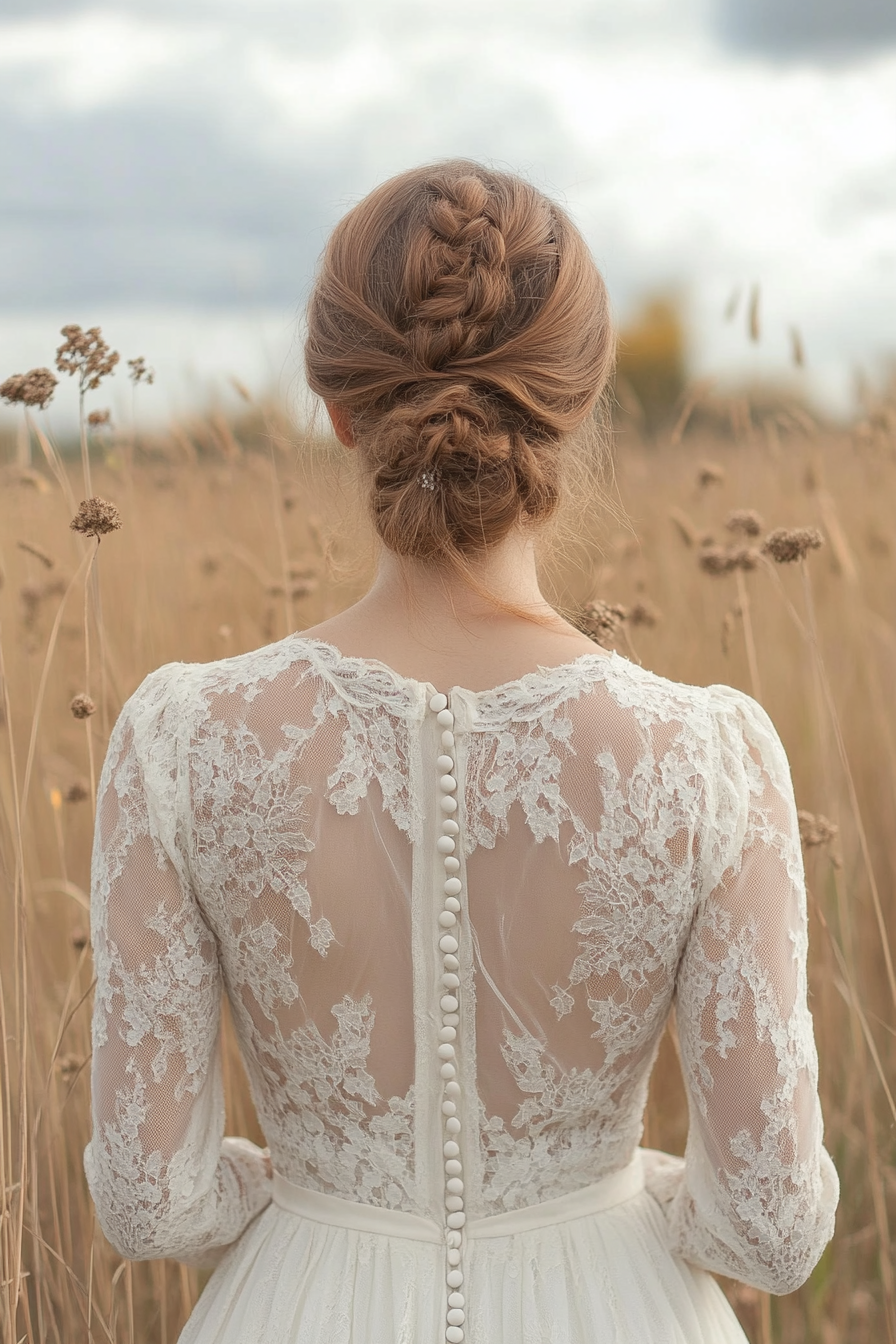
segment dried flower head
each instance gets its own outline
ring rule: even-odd
[[[725,547],[713,544],[703,546],[698,555],[698,564],[703,571],[715,577],[728,574],[738,569],[749,571],[755,570],[761,562],[761,553],[754,547]]]
[[[99,497],[93,497],[81,502],[77,512],[70,524],[71,529],[86,536],[94,536],[98,538],[110,532],[120,529],[122,525],[119,512],[115,505]]]
[[[628,614],[629,624],[634,627],[644,626],[653,628],[661,619],[661,613],[656,606],[646,599],[641,599],[631,608]]]
[[[731,572],[734,567],[731,551],[727,548],[717,545],[705,545],[698,554],[698,564],[703,571],[713,576],[720,576]]]
[[[585,604],[575,623],[582,632],[598,643],[609,642],[613,640],[628,616],[627,610],[620,605],[607,603],[599,598]]]
[[[84,693],[79,693],[73,697],[70,703],[70,710],[73,716],[77,719],[84,719],[88,718],[96,712],[96,705],[90,696]]]
[[[120,359],[118,352],[112,350],[102,336],[101,329],[96,327],[84,331],[79,325],[71,324],[60,329],[65,341],[57,348],[56,365],[58,371],[78,376],[80,393],[98,388],[102,379],[113,372]]]
[[[87,800],[90,795],[88,786],[86,782],[81,780],[76,780],[67,787],[64,796],[64,802],[71,804],[76,804]]]
[[[153,384],[155,375],[153,370],[147,364],[145,358],[141,356],[127,361],[130,372],[129,377],[136,384],[142,382],[146,382],[148,386]]]
[[[763,527],[763,522],[760,516],[755,510],[745,509],[741,510],[735,510],[730,513],[726,521],[726,528],[733,532],[741,532],[747,536],[756,537],[761,534]]]
[[[111,424],[111,411],[108,409],[95,410],[90,412],[87,418],[87,422],[91,427],[95,428],[103,426],[107,426]]]
[[[755,570],[761,563],[761,553],[756,547],[738,547],[732,549],[732,568],[749,572]]]
[[[761,549],[763,554],[767,555],[777,563],[790,563],[803,558],[810,550],[820,548],[825,541],[822,535],[816,528],[807,528],[789,529],[781,528],[773,531],[766,537]]]
[[[699,465],[697,480],[700,488],[705,488],[711,485],[722,483],[725,479],[725,471],[720,465],[708,461],[704,461]]]
[[[28,373],[12,375],[0,385],[0,398],[11,404],[19,403],[28,406],[36,406],[43,409],[51,399],[58,382],[53,373],[45,367],[31,369]]]
[[[797,814],[801,841],[804,847],[810,848],[829,844],[836,836],[839,830],[838,826],[820,814],[813,814],[804,810],[799,810]]]

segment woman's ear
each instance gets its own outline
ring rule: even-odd
[[[346,410],[330,402],[325,402],[326,409],[335,434],[340,443],[349,448],[356,446],[350,418]]]

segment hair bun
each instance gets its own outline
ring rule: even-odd
[[[466,471],[489,459],[506,460],[511,454],[510,436],[497,417],[494,408],[467,383],[442,383],[427,388],[425,393],[396,406],[379,419],[375,435],[370,442],[370,452],[374,460],[384,452],[389,458],[401,458],[411,471],[418,466],[444,466]]]

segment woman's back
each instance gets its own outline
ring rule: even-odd
[[[163,941],[148,958],[146,941],[128,957],[113,940],[96,945],[100,978],[123,987],[104,1034],[114,1042],[127,1021],[133,1098],[115,1097],[115,1115],[151,1104],[152,1087],[179,1098],[186,1120],[169,1153],[124,1132],[111,1114],[92,1151],[97,1184],[110,1154],[127,1143],[130,1172],[152,1166],[151,1196],[124,1204],[119,1239],[147,1255],[199,1249],[208,1208],[165,1184],[160,1167],[180,1171],[199,1160],[187,1114],[208,1107],[220,1121],[220,1093],[206,1038],[217,1020],[218,960],[275,1169],[287,1182],[345,1200],[440,1219],[446,1199],[444,1100],[453,1102],[463,1156],[462,1212],[475,1220],[554,1200],[626,1167],[637,1148],[650,1068],[675,995],[693,1119],[687,1182],[676,1175],[670,1223],[679,1253],[779,1291],[803,1278],[828,1234],[813,1045],[801,963],[805,933],[798,837],[786,763],[771,725],[754,701],[726,688],[697,689],[667,682],[602,651],[482,693],[452,689],[439,724],[437,689],[298,635],[254,653],[208,665],[171,665],[148,678],[122,718],[110,751],[98,837],[109,864],[96,892],[113,917],[126,898],[129,919]],[[165,1002],[172,1030],[153,1031],[147,1005]],[[147,816],[165,879],[144,848]],[[457,915],[445,921],[445,883],[452,881]],[[443,1097],[446,1062],[456,1075],[456,1097]]]

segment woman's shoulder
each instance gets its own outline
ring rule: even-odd
[[[698,684],[674,680],[617,655],[600,670],[608,692],[616,703],[631,710],[645,727],[651,722],[668,722],[676,719],[695,724],[716,724],[720,718],[768,719],[759,703],[745,692],[726,684]]]
[[[302,650],[296,647],[296,636],[289,636],[274,643],[215,660],[197,662],[173,661],[162,665],[147,674],[127,701],[128,706],[179,704],[184,707],[195,699],[243,688],[249,698],[265,683],[274,679],[302,658]]]

